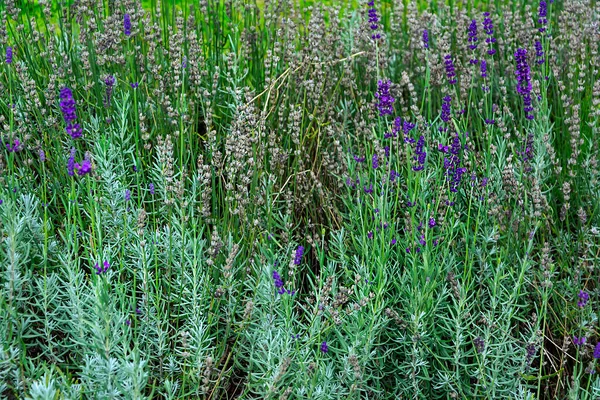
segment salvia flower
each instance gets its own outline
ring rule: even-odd
[[[301,246],[298,246],[295,253],[294,262],[295,265],[300,265],[301,263],[304,252],[304,247],[300,245]]]
[[[578,301],[578,305],[581,309],[582,308],[586,306],[589,299],[589,294],[586,292],[582,290],[581,289],[578,295],[578,296],[580,300]]]
[[[377,107],[381,116],[387,115],[391,115],[393,112],[393,104],[396,100],[391,96],[390,91],[391,81],[384,81],[378,80],[378,90],[375,96],[378,100]]]
[[[526,59],[527,53],[526,49],[519,48],[514,54],[516,62],[516,69],[515,74],[517,78],[517,92],[523,97],[525,117],[530,120],[534,119],[533,113],[533,109],[531,95],[532,86],[531,82],[530,69]]]
[[[494,32],[493,23],[490,17],[490,13],[485,11],[484,16],[484,20],[483,24],[484,32],[489,36],[486,38],[486,42],[488,45],[488,55],[493,55],[497,52],[493,47],[493,43],[497,42],[494,36]]]
[[[379,39],[381,36],[380,34],[375,32],[378,28],[379,18],[377,14],[377,11],[374,6],[374,0],[370,0],[368,3],[369,8],[368,12],[370,28],[373,32],[372,36],[371,36],[373,40]]]
[[[544,32],[546,31],[547,19],[547,5],[546,1],[542,0],[541,0],[539,4],[538,17],[538,23],[542,26],[539,28],[539,32]]]
[[[323,341],[320,347],[320,351],[324,353],[327,353],[329,349],[328,350],[328,346],[326,342],[327,341]]]
[[[424,169],[424,166],[427,154],[424,149],[425,141],[424,137],[425,136],[421,135],[418,140],[416,146],[415,155],[413,158],[416,162],[417,160],[417,165],[416,165],[412,167],[413,171],[420,171]]]
[[[124,17],[123,28],[124,26],[124,33],[126,36],[130,36],[131,34],[131,30],[132,26],[131,22],[131,18],[129,14],[125,14]]]
[[[449,84],[456,84],[457,82],[454,64],[452,58],[453,57],[449,54],[448,53],[445,57],[445,68],[448,81]]]
[[[422,36],[423,46],[425,49],[429,49],[429,36],[428,31],[429,30],[425,29]]]
[[[537,60],[537,64],[544,64],[545,60],[544,56],[544,52],[542,44],[539,40],[537,42],[536,40],[535,47]]]
[[[6,48],[6,55],[5,59],[7,64],[11,64],[13,61],[13,50],[10,46]]]

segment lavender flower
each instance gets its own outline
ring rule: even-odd
[[[526,59],[527,51],[524,49],[520,48],[515,52],[516,68],[515,74],[517,77],[517,92],[523,97],[525,117],[531,121],[534,117],[531,111],[533,111],[531,95],[532,86],[531,82],[530,69]]]
[[[370,28],[373,32],[378,29],[379,17],[378,17],[376,9],[374,7],[374,0],[370,0],[368,3],[369,8],[368,12]],[[371,36],[373,40],[380,39],[381,35],[378,33],[374,32]]]
[[[74,176],[75,164],[75,159],[74,161],[76,149],[73,147],[70,152],[70,155],[67,163],[67,167],[68,175],[70,176]]]
[[[116,80],[114,76],[109,75],[105,78],[104,82],[106,86],[105,92],[105,96],[104,105],[107,109],[109,107],[112,94],[113,88],[115,84]]]
[[[126,189],[124,199],[125,197],[125,201],[129,201],[131,198],[131,191],[128,189]]]
[[[151,183],[148,185],[150,194],[153,195],[155,194],[155,187],[153,183]]]
[[[446,170],[447,176],[450,183],[450,192],[457,192],[460,184],[462,175],[466,172],[466,168],[461,168],[460,166],[461,162],[459,154],[460,154],[461,144],[458,135],[455,135],[450,147],[450,158],[444,158],[444,167]]]
[[[451,96],[448,95],[443,98],[443,101],[441,115],[441,119],[446,123],[450,122],[451,110]]]
[[[485,348],[485,344],[484,340],[480,337],[478,337],[474,339],[474,343],[478,353],[482,354]]]
[[[97,262],[94,267],[96,270],[96,274],[99,275],[108,271],[110,265],[106,259],[103,263],[103,266],[99,266],[99,265]]]
[[[329,349],[328,350],[328,346],[326,342],[327,341],[323,341],[320,347],[321,352],[326,353],[327,353]]]
[[[60,92],[60,98],[61,100],[60,105],[61,111],[63,115],[64,120],[67,125],[66,128],[67,133],[74,139],[81,137],[82,133],[81,126],[77,123],[73,123],[77,119],[76,112],[76,107],[72,92],[68,87],[64,87]]]
[[[273,271],[272,277],[273,277],[275,287],[276,287],[278,295],[279,294],[283,294],[285,293],[285,289],[283,288],[284,284],[281,278],[281,277],[277,271]]]
[[[39,149],[38,154],[40,162],[45,162],[46,158],[46,157],[45,153],[43,149]]]
[[[424,166],[426,158],[426,154],[427,154],[424,150],[424,148],[425,140],[423,135],[421,135],[416,145],[415,155],[413,158],[416,162],[417,160],[417,165],[416,165],[412,167],[413,171],[420,171],[424,169]]]
[[[390,91],[391,81],[385,81],[378,80],[378,92],[374,95],[378,100],[377,107],[381,116],[387,115],[391,115],[393,112],[393,104],[396,100],[391,96]]]
[[[373,239],[374,235],[372,231],[369,231],[367,234],[368,239]]]
[[[585,344],[586,342],[586,337],[584,337],[578,338],[577,336],[573,336],[573,342],[575,346],[581,346]]]
[[[486,38],[486,44],[487,42],[489,48],[488,51],[488,55],[493,55],[497,52],[496,51],[493,47],[493,43],[495,43],[497,39],[493,37],[494,31],[492,20],[491,20],[489,12],[486,12],[482,15],[484,15],[484,20],[483,25],[484,31],[488,36],[488,38]]]
[[[77,170],[78,175],[83,176],[91,172],[91,161],[87,158],[83,160],[81,164],[75,163],[74,168],[76,170]]]
[[[481,77],[485,79],[488,75],[487,74],[487,63],[485,60],[481,60],[480,67]]]
[[[9,153],[10,152],[20,152],[22,149],[22,144],[18,138],[15,138],[12,145],[12,147],[10,143],[6,143],[6,147]]]
[[[422,36],[423,46],[425,49],[429,49],[429,38],[428,31],[429,30],[425,29]]]
[[[595,359],[600,359],[600,343],[599,341],[595,347],[594,351],[593,356]]]
[[[429,228],[432,228],[436,226],[436,222],[434,218],[432,217],[430,217],[428,224]]]
[[[302,246],[298,246],[295,253],[294,264],[296,265],[300,265],[301,263],[304,252],[304,247]]]
[[[374,154],[372,158],[372,167],[373,169],[377,169],[379,167],[379,163],[377,154]]]
[[[539,4],[538,19],[538,23],[542,26],[539,28],[539,32],[544,32],[546,31],[547,19],[547,5],[546,1],[542,0],[541,0]]]
[[[130,84],[131,88],[135,89],[138,88],[139,84],[138,82],[134,82]]]
[[[474,18],[468,28],[468,37],[469,47],[472,51],[476,50],[478,38],[477,37],[477,22]],[[470,64],[477,64],[478,62],[479,61],[475,58],[470,59]]]
[[[457,83],[455,68],[452,60],[452,56],[448,53],[445,57],[445,64],[446,74],[448,79],[448,83],[452,85]]]
[[[589,299],[589,294],[586,292],[582,290],[581,289],[578,295],[578,296],[580,300],[577,305],[581,308],[585,307],[586,306]]]
[[[544,52],[542,44],[540,41],[536,41],[535,46],[537,60],[537,64],[544,64],[545,60],[544,56]]]
[[[124,33],[126,36],[130,36],[131,34],[131,30],[132,26],[130,16],[129,14],[125,14],[124,17]]]
[[[6,48],[6,62],[7,64],[11,64],[13,61],[13,50],[10,46]]]

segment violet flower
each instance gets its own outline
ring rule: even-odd
[[[130,36],[131,34],[131,27],[132,29],[131,19],[129,14],[125,14],[124,16],[123,25],[124,29],[124,33],[126,36]]]
[[[541,0],[539,4],[538,19],[538,23],[542,26],[539,28],[539,32],[544,32],[546,31],[547,19],[547,5],[546,1],[542,0]]]
[[[393,112],[393,104],[396,100],[391,96],[390,91],[391,81],[384,81],[378,80],[378,90],[375,96],[378,100],[377,107],[381,116],[387,115],[391,115]]]
[[[6,57],[5,59],[7,64],[11,64],[13,61],[13,50],[10,46],[6,48]]]
[[[429,38],[428,31],[429,30],[425,29],[422,36],[423,46],[425,49],[429,49]]]
[[[301,246],[298,246],[295,253],[294,262],[295,265],[300,265],[301,263],[304,252],[304,247],[300,245]]]
[[[369,8],[368,12],[370,28],[372,31],[376,31],[378,28],[378,24],[380,20],[377,14],[377,12],[374,6],[374,0],[370,0],[368,3]],[[380,39],[381,35],[379,33],[373,32],[372,36],[371,37],[373,40]]]
[[[445,66],[446,74],[448,79],[448,83],[452,85],[457,83],[455,68],[452,60],[452,56],[448,53],[445,57]]]
[[[494,32],[493,23],[490,17],[490,12],[486,12],[482,15],[484,15],[484,20],[483,25],[484,31],[488,36],[488,38],[486,38],[486,44],[487,42],[489,48],[488,51],[488,55],[493,55],[497,52],[496,51],[493,47],[493,43],[497,42],[495,37],[493,37]]]
[[[530,69],[526,59],[527,53],[525,49],[520,48],[515,52],[516,68],[515,74],[517,77],[517,92],[523,97],[525,117],[530,120],[535,119],[532,113],[533,109],[531,95],[532,86],[531,82]]]

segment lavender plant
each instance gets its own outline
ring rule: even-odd
[[[128,1],[22,2],[7,0],[0,5],[0,187],[0,398],[169,398],[237,399],[560,398],[594,399],[600,396],[600,330],[598,323],[600,240],[600,140],[599,4],[593,1],[449,2],[268,0]]]

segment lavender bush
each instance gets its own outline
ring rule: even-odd
[[[21,2],[6,0],[0,4],[0,128],[0,397],[10,399],[153,398],[176,399],[402,399],[406,398],[515,399],[597,399],[600,395],[600,164],[600,3],[593,0],[462,2],[384,0],[336,1],[293,0],[107,1],[94,0]]]

